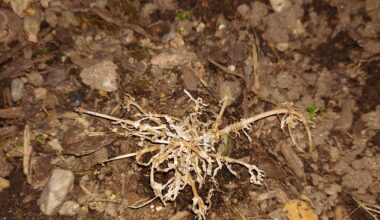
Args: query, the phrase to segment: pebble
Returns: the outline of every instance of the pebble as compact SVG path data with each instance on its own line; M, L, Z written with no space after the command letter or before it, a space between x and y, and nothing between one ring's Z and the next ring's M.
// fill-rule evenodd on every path
M291 5L291 2L288 0L269 0L270 4L275 12L280 12L285 8Z
M25 16L23 22L24 31L26 32L27 36L29 41L34 43L38 42L38 34L40 30L41 21L41 17L39 13L37 13L32 16Z
M36 87L42 86L43 82L44 84L44 79L40 73L38 72L33 72L27 75L28 81L28 82L34 86L38 86Z
M188 51L185 47L179 47L181 48L176 48L172 50L169 52L165 52L155 55L151 60L151 64L163 69L172 69L176 67L192 61L196 58L196 55L192 52Z
M237 99L241 94L242 89L239 81L226 81L222 79L221 79L217 81L217 92L220 99L222 99L226 98L230 99L229 105L236 101Z
M329 186L324 189L325 193L331 196L337 196L338 193L341 192L342 187L339 185L334 183L334 184L329 185Z
M340 118L335 121L335 129L343 131L346 131L351 128L353 121L354 116L353 115L353 110L355 106L355 100L349 99L342 102L342 110L340 113Z
M117 90L117 81L118 75L116 71L117 67L113 62L108 60L105 60L87 68L84 68L80 74L80 76L82 79L83 83L91 87L92 88L109 92L112 92Z
M361 171L357 171L351 172L347 174L342 177L342 186L348 188L358 189L358 193L365 193L369 186L372 184L373 180L372 176L370 172L365 170L359 170Z
M115 218L119 215L117 213L117 209L116 204L112 203L109 203L106 205L105 206L104 212L114 218Z
M244 73L246 76L250 76L252 73L253 68L252 67L251 65L245 65L243 69Z
M168 43L168 42L176 37L176 32L170 31L172 32L169 32L163 35L161 40L163 44L164 43Z
M79 211L79 204L74 201L70 200L64 202L60 209L59 210L59 214L65 216L72 216L76 215Z
M63 202L68 193L72 190L74 182L74 174L72 171L59 168L55 168L51 176L48 184L44 188L40 196L38 203L42 212L46 215L52 215L57 211L57 209Z
M34 88L34 93L35 95L36 101L42 101L47 99L48 92L47 89L43 88L36 88L35 90Z
M24 91L24 82L20 78L16 78L12 80L11 85L11 92L12 98L14 102L19 102L17 101L21 100L23 91Z

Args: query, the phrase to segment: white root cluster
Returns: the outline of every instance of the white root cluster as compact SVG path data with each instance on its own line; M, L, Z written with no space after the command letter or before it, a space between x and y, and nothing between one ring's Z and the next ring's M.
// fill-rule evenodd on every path
M189 92L185 91L194 105L194 112L183 119L179 119L166 115L147 113L130 97L127 102L127 107L134 107L140 112L134 120L122 119L78 108L78 112L108 119L124 129L113 129L127 138L133 136L140 139L138 146L142 148L136 152L119 156L108 161L131 157L135 157L138 164L142 166L150 167L150 185L156 197L160 199L164 205L168 202L174 201L180 193L186 186L190 186L193 194L193 201L192 210L199 219L205 219L207 210L211 207L210 199L213 190L210 190L208 197L204 199L199 195L199 191L208 179L216 184L215 177L224 164L232 174L237 175L230 165L237 164L246 168L250 175L250 182L259 185L264 181L265 173L256 166L219 154L217 149L224 135L242 132L251 140L247 132L251 130L254 122L270 116L283 115L281 122L282 127L286 125L291 129L300 122L306 127L311 147L311 140L309 128L304 117L289 106L269 111L240 121L220 129L223 113L228 104L228 99L224 100L220 111L215 120L201 121L201 117L205 112L207 105L203 103L202 98L194 99ZM157 178L157 173L166 174L168 179L161 183ZM150 155L149 159L142 160L143 155Z

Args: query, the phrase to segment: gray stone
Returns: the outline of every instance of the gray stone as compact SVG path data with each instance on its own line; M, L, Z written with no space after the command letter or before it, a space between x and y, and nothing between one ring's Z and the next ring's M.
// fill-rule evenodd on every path
M79 204L74 201L69 200L69 201L64 202L60 209L59 210L59 214L65 216L72 216L76 215L79 211Z
M117 89L117 76L118 76L116 71L117 67L113 62L108 60L105 60L87 68L84 68L80 74L80 76L82 79L83 83L93 88L109 92L116 91Z
M11 85L11 92L12 98L14 102L19 102L17 101L21 100L23 91L24 91L24 82L20 78L16 78L12 80Z
M38 203L42 212L47 215L52 215L57 212L59 207L63 202L68 193L72 190L74 182L74 173L69 170L64 170L59 168L55 168L50 178L49 183L45 187L39 199Z

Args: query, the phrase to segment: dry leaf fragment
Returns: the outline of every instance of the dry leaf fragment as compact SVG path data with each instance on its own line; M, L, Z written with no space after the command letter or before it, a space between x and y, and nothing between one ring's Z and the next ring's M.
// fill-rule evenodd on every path
M310 208L306 202L299 200L291 200L284 204L283 211L286 215L289 220L316 220L318 219L317 216L314 211Z
M30 2L30 0L11 0L11 6L14 12L17 14L21 17L25 16L25 11L27 8Z
M9 187L10 186L10 182L4 178L0 177L0 192L4 189Z

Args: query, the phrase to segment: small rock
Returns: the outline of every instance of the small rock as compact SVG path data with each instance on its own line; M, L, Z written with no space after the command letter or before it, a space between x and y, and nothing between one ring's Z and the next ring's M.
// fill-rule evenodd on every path
M341 188L343 188L339 185L334 183L334 184L329 185L326 189L325 187L325 193L331 196L335 196L333 197L337 196L338 193L341 192Z
M172 32L169 32L163 35L161 40L162 42L163 43L167 43L176 37L176 32L170 31Z
M330 147L329 149L330 159L332 162L336 162L339 158L340 154L339 149L336 147Z
M159 67L163 69L172 69L176 67L192 61L196 58L196 56L193 52L187 51L189 50L184 47L180 47L174 49L169 52L164 52L154 56L151 60L151 64L153 65L157 65Z
M58 18L55 12L52 10L47 9L44 14L45 20L51 27L55 28L58 22Z
M59 168L55 168L51 176L48 184L44 188L41 194L40 198L38 202L41 210L44 214L49 215L54 214L57 210L58 206L62 204L66 196L73 187L74 181L74 173L69 170L64 170Z
M276 49L282 52L283 52L289 49L290 46L288 42L281 42L276 44Z
M244 73L246 76L250 76L251 75L253 70L252 65L245 65L243 69Z
M38 88L34 90L34 96L35 94L36 101L40 101L48 99L47 98L48 93L47 89L43 88Z
M361 170L359 171L354 171L349 173L342 177L342 185L345 187L349 188L358 189L358 192L361 193L365 193L367 189L371 184L373 181L373 179L371 174L369 171Z
M108 153L107 148L104 147L94 153L87 155L83 156L80 158L83 163L88 169L92 166L93 166L99 163L108 159Z
M286 144L282 144L281 147L281 151L287 162L287 163L296 175L296 176L300 178L304 178L305 175L304 170L304 165L301 159L295 152L292 147Z
M353 121L353 109L355 105L355 100L349 99L351 100L345 100L342 104L342 110L340 114L340 118L335 121L335 129L343 131L346 131L351 128Z
M117 90L117 77L118 75L116 71L117 67L113 62L108 60L104 60L90 67L86 68L84 68L80 74L80 76L85 84L93 88L109 92L112 92Z
M364 170L368 170L373 171L380 170L380 155L372 157L364 157L360 159L354 160L351 164L354 169L359 170L363 169Z
M341 175L342 175L348 172L352 171L352 169L349 164L345 161L343 160L339 160L335 165L333 168L333 170L336 174Z
M190 214L189 212L185 211L182 211L178 212L168 220L179 220L186 219L186 216L187 218Z
M272 7L275 12L280 12L285 8L291 5L291 2L288 0L270 0L270 3Z
M232 59L230 60L236 61L240 61L246 58L247 48L246 44L242 43L239 42L231 45L228 50L228 56Z
M59 210L59 214L65 216L72 216L76 215L79 211L79 204L74 201L69 200L69 201L64 202L60 209Z
M186 65L181 68L182 75L181 76L181 77L183 81L185 89L190 91L194 91L196 90L199 83L199 81L192 68L191 68Z
M117 212L117 208L116 204L112 203L109 203L106 205L105 206L104 212L112 217L114 217L114 218L118 216Z
M197 25L196 30L198 32L203 32L205 28L205 24L202 22L201 22Z
M12 98L14 102L19 102L17 101L21 100L23 91L24 91L24 82L20 78L16 78L12 80L11 85L11 92Z
M64 69L60 69L48 74L48 75L46 79L45 85L51 87L56 87L60 85L67 77L65 73Z
M217 84L217 90L219 98L222 99L226 98L230 99L229 105L230 104L231 104L237 100L237 99L241 94L242 89L239 81L226 81L220 78L219 77Z
M35 200L35 196L32 195L34 194L29 194L25 196L22 202L24 203L28 203Z
M32 16L28 16L24 17L23 24L24 29L28 37L28 39L29 41L34 43L38 42L38 38L37 37L40 30L41 19L40 14L41 13L37 12Z
M42 76L39 72L33 72L29 74L27 74L28 82L32 84L33 86L37 86L37 87L41 86L44 82L44 78Z
M33 55L33 51L31 47L25 47L23 50L23 57L28 60L32 59Z

